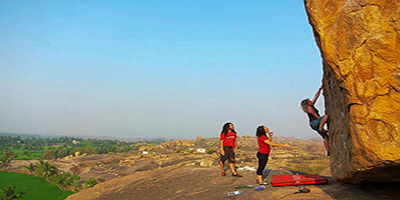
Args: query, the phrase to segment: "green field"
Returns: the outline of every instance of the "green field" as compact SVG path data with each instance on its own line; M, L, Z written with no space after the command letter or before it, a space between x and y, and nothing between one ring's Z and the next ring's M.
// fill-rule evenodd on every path
M66 199L70 195L74 193L72 192L59 189L58 187L52 184L41 178L26 174L21 173L9 172L0 171L0 188L4 188L7 186L16 186L16 191L20 191L26 193L19 199L24 200L57 200ZM2 195L2 192L0 192L0 195Z
M46 146L41 150L26 150L19 148L10 147L8 148L16 157L13 159L16 160L33 160L40 159L47 149L52 148L60 148L57 146Z
M13 159L16 160L32 160L41 158L44 152L44 150L36 150L22 151L24 150L10 148L12 152L16 155L18 155Z

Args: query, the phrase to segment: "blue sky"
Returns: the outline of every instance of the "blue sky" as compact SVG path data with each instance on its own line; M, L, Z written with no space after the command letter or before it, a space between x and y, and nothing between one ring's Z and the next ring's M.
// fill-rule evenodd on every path
M305 98L311 98L321 83L322 73L320 54L314 40L302 1L295 0L277 1L100 1L38 1L0 0L0 71L0 132L8 132L38 134L125 137L163 137L193 139L197 136L206 137L217 137L224 123L230 121L235 124L239 135L254 135L255 128L262 124L267 125L278 136L304 137L315 134L307 125L308 120L299 107L299 102ZM323 112L323 96L316 106Z

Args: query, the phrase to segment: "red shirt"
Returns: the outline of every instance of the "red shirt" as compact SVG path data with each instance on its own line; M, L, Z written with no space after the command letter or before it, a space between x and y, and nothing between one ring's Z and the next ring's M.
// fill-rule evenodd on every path
M265 154L269 154L270 152L270 146L263 141L268 140L268 137L264 135L263 135L259 137L257 137L259 148L259 152Z
M232 132L228 132L226 135L226 137L224 133L221 133L220 138L222 141L223 139L223 145L226 146L230 146L234 148L235 148L235 140L237 137L236 133Z

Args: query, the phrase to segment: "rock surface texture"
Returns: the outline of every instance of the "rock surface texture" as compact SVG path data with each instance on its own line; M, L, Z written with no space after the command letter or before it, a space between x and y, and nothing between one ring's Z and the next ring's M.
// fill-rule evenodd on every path
M400 0L305 0L305 5L310 23L313 29L317 45L320 49L323 62L324 74L324 93L327 113L330 117L331 170L334 178L340 181L357 183L362 182L389 182L400 181L400 69Z

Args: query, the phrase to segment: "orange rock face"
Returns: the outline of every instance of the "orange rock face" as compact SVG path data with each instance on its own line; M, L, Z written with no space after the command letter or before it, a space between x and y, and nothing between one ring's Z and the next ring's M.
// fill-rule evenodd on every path
M324 93L327 113L331 120L329 124L331 151L331 169L333 177L340 181L355 183L365 181L375 182L400 181L400 27L400 0L305 0L306 9L310 23L313 28L315 38L323 59L324 77Z

